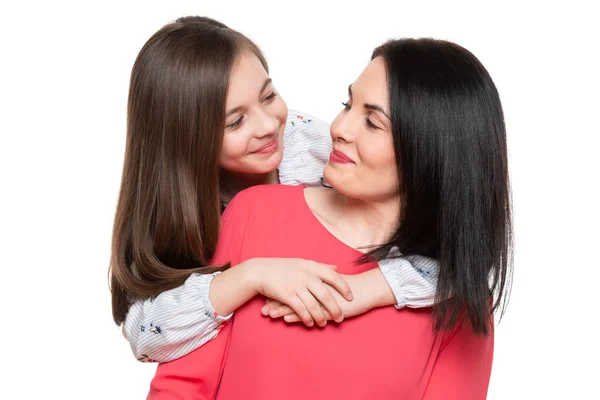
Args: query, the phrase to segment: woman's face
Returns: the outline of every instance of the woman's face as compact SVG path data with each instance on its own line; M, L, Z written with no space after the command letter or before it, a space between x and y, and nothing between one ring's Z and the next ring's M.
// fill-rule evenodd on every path
M232 71L226 101L226 125L220 159L221 167L231 172L245 174L264 174L275 170L281 162L283 154L283 148L282 139L288 112L286 104L276 91L268 75L258 58L250 52L243 52Z
M333 150L324 170L324 177L328 184L348 197L368 201L384 201L399 195L398 174L392 137L388 88L384 61L379 56L371 61L358 78L349 88L349 98L344 109L331 124L331 134L333 142Z

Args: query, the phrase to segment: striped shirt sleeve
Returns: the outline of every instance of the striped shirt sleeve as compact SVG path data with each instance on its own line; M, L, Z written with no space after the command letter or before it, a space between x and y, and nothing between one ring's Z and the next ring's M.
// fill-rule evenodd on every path
M430 258L419 256L411 256L405 257L399 256L399 258L391 258L379 261L379 267L394 294L397 303L395 306L398 310L405 307L414 308L428 307L434 305L437 283L439 266L437 261Z
M293 110L289 110L287 122L283 138L284 153L282 161L279 167L279 173L280 183L288 185L320 186L324 167L332 150L332 142L329 130L329 124L313 116Z
M225 322L231 318L232 314L223 317L216 314L209 300L209 291L212 280L217 273L208 275L192 274L182 286L162 293L154 298L136 301L130 308L123 326L123 334L130 343L131 349L138 360L144 362L166 362L182 357L216 337Z

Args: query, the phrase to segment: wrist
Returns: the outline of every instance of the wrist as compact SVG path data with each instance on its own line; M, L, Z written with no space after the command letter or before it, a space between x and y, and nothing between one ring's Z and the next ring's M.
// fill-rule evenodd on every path
M375 268L360 274L352 275L345 277L352 291L355 295L355 301L361 303L360 308L368 310L372 309L396 304L396 299L387 281L379 268Z
M376 307L377 307L374 297L371 290L369 280L365 278L364 274L348 275L342 275L350 287L353 294L353 301L348 301L342 299L344 306L342 307L346 317L349 317L365 313Z
M209 297L211 303L215 311L220 315L227 315L234 311L257 294L257 275L255 269L255 264L252 260L248 260L237 265L221 273L214 277L210 286Z
M242 281L245 283L245 290L251 292L253 296L261 293L261 282L259 268L260 264L257 258L252 258L236 266L239 270Z
M374 308L379 307L391 306L396 304L396 299L394 294L388 282L385 277L380 268L375 268L367 272L367 278L369 281L369 286L372 288L374 300Z

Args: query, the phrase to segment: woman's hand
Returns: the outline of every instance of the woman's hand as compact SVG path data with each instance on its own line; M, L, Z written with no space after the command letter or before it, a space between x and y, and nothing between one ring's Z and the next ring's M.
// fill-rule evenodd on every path
M349 285L343 277L335 271L335 266L324 264L309 260L285 258L257 258L250 260L253 264L248 267L248 273L247 277L258 293L286 305L287 309L294 313L298 321L302 321L308 326L313 326L315 322L320 326L325 326L328 319L340 322L345 318L339 303L342 302L352 304L353 295Z
M345 299L333 288L329 287L331 294L337 303L341 308L344 318L350 317L362 314L369 311L374 308L396 304L396 300L388 284L380 270L378 268L356 275L341 275L350 286L354 295L354 300L350 302ZM267 299L265 306L261 309L261 313L272 318L279 318L283 317L286 322L291 323L302 321L298 314L289 306L275 299ZM327 309L322 310L328 320L335 320L332 315L328 313Z

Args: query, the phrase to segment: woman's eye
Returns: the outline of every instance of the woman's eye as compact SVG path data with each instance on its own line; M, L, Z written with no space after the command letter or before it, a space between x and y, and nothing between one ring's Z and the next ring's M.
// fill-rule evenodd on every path
M372 129L381 129L373 123L371 121L367 116L365 119L365 120L368 127Z

